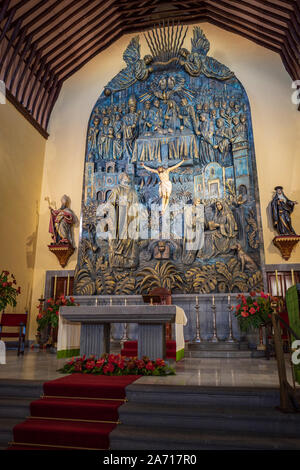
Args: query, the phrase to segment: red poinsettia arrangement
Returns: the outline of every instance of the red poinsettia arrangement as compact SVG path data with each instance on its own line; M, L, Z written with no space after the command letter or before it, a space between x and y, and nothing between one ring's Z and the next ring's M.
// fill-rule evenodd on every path
M74 301L73 296L68 299L63 295L55 299L51 298L46 301L46 305L45 309L37 315L38 331L40 331L46 327L49 323L55 329L58 325L58 318L59 308L62 306L73 306L78 305ZM37 307L40 309L40 306Z
M73 358L64 365L59 371L62 373L78 373L102 375L114 376L127 375L155 375L160 376L175 375L175 370L171 367L167 365L163 359L158 359L155 361L151 361L148 357L143 357L142 359L122 357L120 354L116 355L112 354L104 354L98 359L94 356L86 357L85 355L81 357Z
M272 311L271 304L272 300L277 300L269 294L261 291L259 295L256 294L256 292L250 292L250 295L246 297L246 296L240 293L237 297L239 304L235 308L235 314L238 319L241 331L247 331L251 329L256 329L270 321Z
M0 312L5 309L7 305L12 305L10 306L15 307L17 303L16 300L17 296L21 293L21 288L17 287L17 283L14 275L9 273L7 270L3 270L0 275Z

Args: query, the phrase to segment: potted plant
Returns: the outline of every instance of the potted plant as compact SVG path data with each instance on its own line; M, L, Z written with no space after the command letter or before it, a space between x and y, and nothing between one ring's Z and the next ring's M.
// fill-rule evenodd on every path
M44 311L39 308L39 312L37 316L38 332L40 332L45 329L49 330L48 344L53 346L57 343L58 321L59 308L62 306L73 306L77 305L74 301L74 297L70 297L70 299L64 298L66 296L62 295L56 299L51 298L46 301Z
M9 273L9 271L3 270L0 275L0 312L5 310L8 304L15 308L17 303L16 298L21 292L21 288L17 287L17 283L14 275Z
M272 310L271 305L271 301L275 299L268 294L261 291L259 295L255 292L250 292L250 296L246 296L240 293L237 297L239 301L235 308L235 316L237 317L241 331L247 333L252 333L259 329L260 345L259 343L258 349L265 349L262 337L262 327L266 326L270 322Z

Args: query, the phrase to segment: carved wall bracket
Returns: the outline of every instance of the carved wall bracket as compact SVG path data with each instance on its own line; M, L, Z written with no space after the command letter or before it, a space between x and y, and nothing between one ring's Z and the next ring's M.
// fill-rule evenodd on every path
M293 249L296 246L300 239L300 235L280 235L273 238L273 244L278 248L280 252L282 257L287 261L290 257Z
M73 246L69 244L51 244L47 246L51 252L55 254L60 264L63 268L68 264L69 259L74 252L75 250Z

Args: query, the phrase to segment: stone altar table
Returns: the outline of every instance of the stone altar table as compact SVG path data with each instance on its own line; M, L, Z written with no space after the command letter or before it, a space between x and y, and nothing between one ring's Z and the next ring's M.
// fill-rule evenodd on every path
M111 306L105 305L100 306L92 306L60 307L60 314L67 322L81 323L80 344L80 354L101 356L104 353L109 353L110 343L110 323L134 323L138 324L138 357L148 356L150 359L165 358L165 327L166 323L175 323L177 332L176 336L183 339L183 326L187 321L183 309L174 305L115 305Z

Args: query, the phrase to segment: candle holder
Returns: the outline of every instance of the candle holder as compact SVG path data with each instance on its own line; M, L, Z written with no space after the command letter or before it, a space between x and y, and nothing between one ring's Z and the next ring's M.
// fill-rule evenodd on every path
M236 340L233 335L232 322L232 312L233 308L229 302L228 301L227 309L228 307L228 312L229 330L229 335L226 341L230 343L236 342Z
M216 343L220 341L219 340L217 334L216 314L216 305L214 304L212 304L213 318L213 335L211 339L210 338L210 342Z
M113 331L114 325L115 324L111 323L110 328L110 341L115 341L115 339L113 335ZM111 306L113 305L112 300L110 297L109 304L107 305Z
M124 344L124 343L128 341L129 340L128 333L128 323L124 323L123 335L122 335L120 343L121 343L121 347L123 350Z
M196 313L196 335L193 341L193 343L198 343L202 342L201 334L200 329L200 324L199 305L200 304L196 303L194 309L195 307Z

